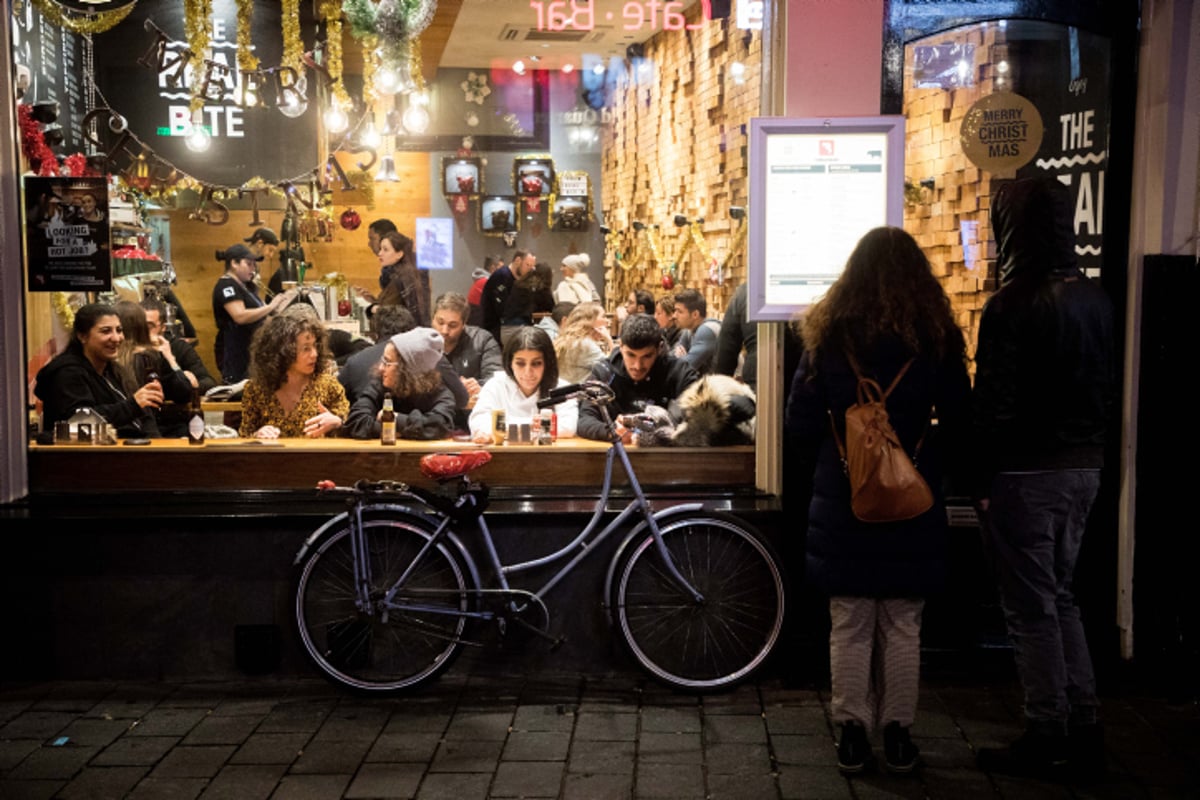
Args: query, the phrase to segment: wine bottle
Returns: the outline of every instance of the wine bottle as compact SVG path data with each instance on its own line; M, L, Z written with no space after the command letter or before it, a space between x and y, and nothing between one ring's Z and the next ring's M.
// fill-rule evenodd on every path
M198 388L193 387L189 411L188 432L188 441L190 445L203 445L205 441L205 420Z
M391 393L386 393L384 399L382 413L380 418L382 426L381 437L381 444L386 445L394 445L396 442L396 427L395 414L393 406L393 399Z

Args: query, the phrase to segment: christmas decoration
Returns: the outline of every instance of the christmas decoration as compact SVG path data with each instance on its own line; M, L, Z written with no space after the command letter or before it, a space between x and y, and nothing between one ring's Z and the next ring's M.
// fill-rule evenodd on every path
M137 2L130 2L125 6L108 11L88 11L86 16L73 16L70 11L53 0L33 0L33 4L46 21L77 34L88 35L107 31L123 21L135 8Z
M487 75L472 71L468 73L467 79L460 84L460 88L464 91L465 101L469 103L483 104L486 97L491 94L491 90L487 83Z
M57 159L54 153L46 143L40 124L33 117L32 108L26 104L20 104L18 111L22 152L29 161L31 166L40 176L52 176L59 174Z
M339 221L342 228L348 231L353 231L359 228L361 224L361 218L358 212L351 208L347 208L341 215Z

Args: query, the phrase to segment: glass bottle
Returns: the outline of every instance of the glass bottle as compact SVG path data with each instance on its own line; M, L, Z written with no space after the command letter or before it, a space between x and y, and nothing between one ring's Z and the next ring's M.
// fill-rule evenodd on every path
M198 388L193 387L190 401L188 427L188 441L190 445L203 445L205 441L205 420Z
M383 402L383 406L382 413L380 418L382 427L381 434L381 444L386 445L394 445L396 442L396 427L395 414L393 406L393 399L391 393L386 393Z

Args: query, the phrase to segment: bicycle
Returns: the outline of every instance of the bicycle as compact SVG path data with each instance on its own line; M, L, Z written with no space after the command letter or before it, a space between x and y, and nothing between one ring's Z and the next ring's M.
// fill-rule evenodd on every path
M636 520L614 551L605 576L603 602L633 659L656 680L682 690L711 693L743 682L763 666L780 638L785 606L785 579L773 547L754 529L732 515L689 503L652 511L607 408L615 395L605 383L590 381L558 389L540 403L547 406L573 398L596 402L610 435L602 491L589 521L570 544L536 559L504 565L483 514L489 497L486 485L471 480L470 471L492 457L487 451L424 456L422 474L456 486L452 494L389 481L360 481L349 487L322 482L320 493L345 498L348 508L312 533L296 554L295 620L306 657L332 682L361 693L392 693L416 688L446 671L464 646L480 644L466 636L471 624L495 623L502 634L511 621L557 643L550 631L551 614L543 597L616 532ZM622 463L633 497L615 517L597 532L610 496L614 458ZM570 557L535 591L513 588L508 578ZM492 581L488 586L460 529L471 523Z

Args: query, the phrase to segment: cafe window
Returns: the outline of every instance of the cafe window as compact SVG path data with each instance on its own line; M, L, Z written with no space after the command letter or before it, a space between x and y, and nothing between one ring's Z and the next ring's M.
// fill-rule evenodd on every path
M1077 263L1089 276L1099 277L1104 253L1105 180L1110 158L1110 46L1108 38L1071 26L1032 20L992 20L955 28L904 44L903 111L906 118L906 176L904 225L922 247L948 294L973 350L982 305L997 287L996 251L991 229L990 198L1003 181L1038 175L1052 175L1068 187L1073 197Z

